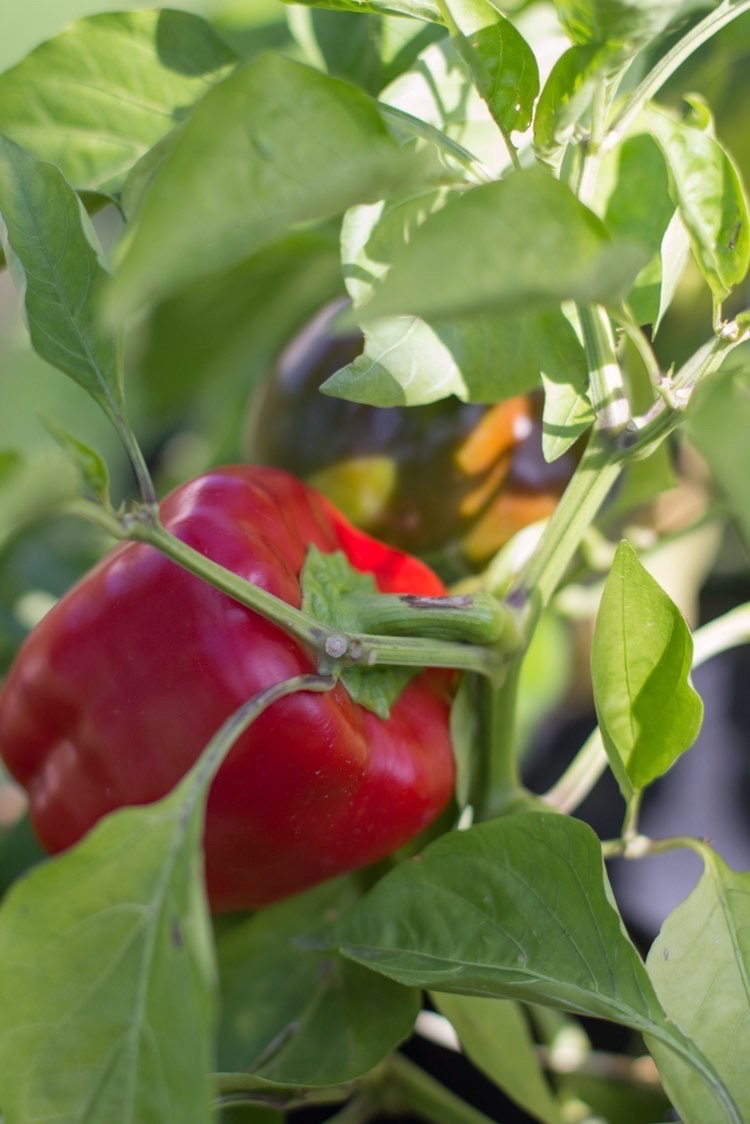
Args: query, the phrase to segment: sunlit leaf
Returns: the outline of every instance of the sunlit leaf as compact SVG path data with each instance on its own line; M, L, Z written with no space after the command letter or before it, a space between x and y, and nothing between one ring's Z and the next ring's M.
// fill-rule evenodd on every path
M530 170L511 174L507 179L473 188L454 198L415 231L410 243L394 259L392 268L371 302L362 310L365 321L372 317L409 314L436 318L493 311L507 314L549 308L566 299L606 302L622 300L647 257L644 251L633 243L612 241L600 220L579 202L563 183L540 171Z
M702 721L702 702L689 681L692 656L692 638L687 625L674 603L642 566L631 546L624 541L618 548L600 603L592 646L592 678L597 716L611 766L626 799L667 771L681 753L692 746Z
M661 33L684 8L683 0L604 0L555 0L555 4L566 31L576 43L604 43L632 49L647 42Z
M655 109L648 112L649 126L666 159L670 175L670 189L689 235L695 260L714 297L715 303L720 303L746 276L750 262L750 219L747 202L740 178L730 157L717 141L708 134Z
M78 20L58 36L36 48L24 60L0 76L0 131L39 157L56 164L75 188L112 193L118 191L133 163L189 112L191 107L237 58L206 21L186 12L153 9L134 12L106 13Z
M283 235L291 226L336 215L355 203L370 200L417 182L428 181L437 172L427 156L400 151L373 101L361 90L278 55L263 55L215 86L202 100L175 139L143 197L108 299L109 314L119 316L178 290L198 278L229 267Z

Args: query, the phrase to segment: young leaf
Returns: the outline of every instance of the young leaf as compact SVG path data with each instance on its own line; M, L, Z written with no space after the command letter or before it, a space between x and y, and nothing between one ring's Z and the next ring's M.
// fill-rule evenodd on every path
M219 1068L224 1071L248 1072L280 1085L319 1086L346 1083L368 1072L411 1033L420 1004L418 992L386 981L329 951L320 951L328 927L357 897L355 884L341 879L263 911L229 930L218 944L219 973L223 998L218 1041ZM357 1033L350 1012L357 1011L357 1025L367 1025L367 1035Z
M693 744L702 720L702 702L689 681L693 642L687 625L673 602L643 567L632 548L624 541L619 547L605 587L597 617L592 647L592 678L596 710L610 765L626 800L668 770L679 755Z
M33 347L43 358L73 378L116 422L124 412L121 370L115 336L100 324L97 297L107 272L102 264L94 234L76 194L56 167L37 159L10 140L0 136L0 235L19 292L22 296Z
M281 56L267 54L242 67L210 91L181 128L143 198L109 296L109 313L120 316L186 286L191 281L228 267L281 236L293 225L335 216L353 204L432 179L437 173L428 156L401 151L391 136L374 102L361 90Z
M587 825L558 815L533 812L506 817L440 838L418 858L404 863L386 877L342 919L335 933L346 956L406 985L425 986L440 991L520 999L616 1020L639 1029L662 1021L660 1008L643 966L611 903L597 838Z
M647 119L652 135L662 150L669 170L671 192L689 234L695 260L714 297L714 305L719 305L746 276L750 262L750 219L746 197L737 171L730 157L717 141L706 133L653 108L648 111Z
M83 482L105 507L110 507L109 488L109 475L106 463L97 451L67 431L50 418L44 418L43 423L48 431L70 458L80 474Z
M433 999L438 1010L449 1019L459 1039L462 1050L473 1064L508 1095L518 1105L544 1124L560 1124L562 1118L536 1053L528 1022L520 1005L511 1001L434 992Z
M577 129L583 129L586 116L590 110L597 82L602 77L602 63L607 57L607 50L598 45L573 45L554 64L539 97L534 114L534 143L541 158L555 168L559 167L565 147L573 137Z
M187 12L154 10L102 14L79 20L57 37L37 47L24 60L0 76L0 131L39 157L56 164L76 189L116 193L133 164L178 121L237 58L219 38L206 21Z
M688 1034L718 1071L745 1119L750 1118L750 1080L747 1067L750 1042L750 873L735 874L711 848L701 847L705 870L695 890L667 919L649 953L646 966L666 1014ZM703 1090L695 1075L656 1043L649 1043L666 1086L683 1120L701 1122L710 1119L710 1102L705 1102Z
M331 625L346 633L362 631L350 598L353 593L373 594L378 591L373 575L355 570L342 552L324 554L312 545L308 551L302 573L303 610L322 623ZM341 677L350 694L358 703L384 719L388 718L392 706L415 673L415 668L388 666L372 668L353 666L345 669Z
M414 232L411 242L395 256L390 273L361 313L364 321L381 316L412 314L428 318L492 312L507 314L547 309L566 299L606 303L622 300L647 257L642 249L630 243L612 241L600 220L577 200L564 184L539 170L527 170L511 174L506 179L472 188L449 202Z
M524 131L530 124L533 105L539 91L539 75L535 56L519 31L486 0L445 0L445 11L455 25L457 49L465 60L473 76L477 89L506 137L513 131Z

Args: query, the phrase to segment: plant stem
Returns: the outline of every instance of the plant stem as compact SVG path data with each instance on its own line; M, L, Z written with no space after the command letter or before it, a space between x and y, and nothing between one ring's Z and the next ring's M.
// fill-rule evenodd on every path
M492 1124L491 1119L452 1092L430 1075L402 1055L394 1053L385 1064L382 1080L387 1086L387 1097L384 1101L384 1108L404 1112L412 1111L433 1124Z
M584 340L588 364L592 406L602 430L612 434L619 434L630 425L632 418L621 369L617 358L611 325L606 310L600 305L578 305L577 309Z
M364 633L346 633L324 624L272 594L240 577L189 546L164 528L153 510L145 509L120 516L88 501L79 500L65 506L64 511L85 518L110 533L114 538L153 546L177 564L278 626L308 648L330 674L353 664L365 666L387 665L417 667L446 667L475 672L496 679L502 674L507 659L499 645L482 645L414 636L383 636ZM480 625L484 618L484 610L480 610Z

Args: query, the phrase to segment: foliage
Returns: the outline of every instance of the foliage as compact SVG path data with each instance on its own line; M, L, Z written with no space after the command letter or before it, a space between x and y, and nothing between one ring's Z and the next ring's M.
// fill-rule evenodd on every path
M274 699L253 699L165 800L112 814L62 857L41 860L23 823L0 831L0 1111L5 1122L279 1120L301 1106L322 1105L343 1124L411 1111L430 1121L480 1124L489 1118L399 1051L411 1032L451 1031L471 1063L531 1120L660 1121L673 1109L689 1124L749 1118L748 871L735 872L705 841L648 837L640 831L641 798L695 742L704 712L690 673L706 657L749 638L745 611L695 633L655 575L661 550L677 541L689 555L702 529L736 524L745 570L750 532L747 479L750 218L744 185L749 151L729 151L722 136L745 137L748 114L717 83L733 41L750 48L750 0L687 6L674 0L532 0L499 8L485 0L336 0L279 10L237 4L212 20L169 8L83 17L0 74L0 236L29 341L16 344L14 314L2 308L9 383L0 467L0 658L6 667L44 604L72 583L112 539L147 541L268 617L278 611L247 582L230 584L186 554L157 523L156 496L210 465L241 457L246 402L286 340L331 297L348 297L340 331L362 330L365 350L326 382L325 393L376 407L415 407L450 397L487 405L543 388L543 454L552 462L585 433L587 447L552 518L517 535L428 619L417 606L387 606L371 587L311 556L304 607L284 625L318 657L318 670L347 678L384 713L418 666L448 666L463 674L451 724L459 768L455 807L424 837L385 863L248 915L210 922L203 890L201 836L207 788L239 728ZM643 956L627 932L604 862L679 849L698 854L704 873ZM591 695L598 725L557 783L541 795L525 786L524 749L565 693ZM668 545L647 521L696 446L713 478L699 512L671 527ZM621 834L605 841L573 814L608 768L625 804ZM567 613L591 626L591 673L583 687L566 673L585 627L564 625ZM620 1055L595 1052L588 1018L616 1023L627 1036ZM42 380L46 431L24 400L25 370ZM88 411L87 395L106 416L114 439ZM578 1044L563 1065L559 1042Z

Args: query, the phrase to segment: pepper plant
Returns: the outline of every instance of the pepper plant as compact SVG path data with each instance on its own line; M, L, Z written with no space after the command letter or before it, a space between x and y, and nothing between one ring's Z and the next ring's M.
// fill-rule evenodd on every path
M35 352L98 404L126 451L131 476L108 444L115 482L83 425L46 418L58 451L8 448L0 462L0 560L7 575L30 542L53 554L65 532L87 558L113 553L20 644L34 606L19 594L4 608L7 685L0 699L0 755L28 788L32 821L55 858L34 849L27 819L4 831L0 856L0 1112L5 1123L279 1121L300 1112L345 1124L398 1115L461 1124L491 1119L400 1047L412 1036L453 1036L470 1063L530 1120L734 1122L750 1117L749 873L732 870L707 840L644 835L639 816L642 796L696 741L703 713L690 670L749 637L750 611L744 604L695 631L651 571L661 541L637 532L636 514L674 488L690 449L701 449L717 496L670 531L673 542L731 518L746 541L750 531L746 478L749 210L740 172L700 84L704 57L721 67L730 43L750 46L750 0L493 4L484 0L335 0L334 11L294 6L264 26L161 8L87 16L0 74L0 216L4 256ZM273 472L275 501L262 507L227 506L222 489L270 470L215 467L241 458L244 400L289 337L331 298L347 298L332 333L363 333L363 351L329 377L323 393L378 408L418 408L450 397L487 406L543 390L542 452L549 463L585 447L552 517L518 533L479 571L447 574L448 589L418 561L369 540L301 484ZM590 687L598 724L550 790L532 791L522 752L552 702L529 679L560 680L560 620L591 614ZM607 877L607 859L639 859L677 848L697 854L703 874L646 951L631 941ZM397 802L387 776L361 812L348 757L376 746L392 745L440 788L425 816L411 815L427 781ZM620 789L622 831L604 840L575 813L607 769ZM235 833L219 791L241 793L241 747L267 754L252 776L246 835ZM292 521L300 539L283 581L271 555ZM325 756L330 706L341 716L341 759ZM593 1049L604 1022L620 1027L619 1053ZM407 567L408 582L378 577L385 558ZM141 756L136 779L121 765L135 739ZM253 622L250 638L226 639L238 620ZM235 864L254 886L249 898L237 892ZM68 544L66 576L86 568ZM674 309L700 289L687 319Z

